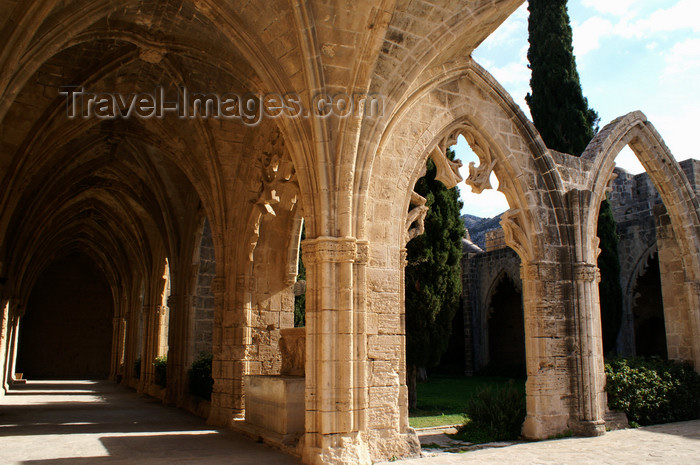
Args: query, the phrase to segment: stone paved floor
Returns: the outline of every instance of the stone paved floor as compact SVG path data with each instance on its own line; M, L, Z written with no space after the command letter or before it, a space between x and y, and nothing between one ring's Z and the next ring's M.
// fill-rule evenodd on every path
M31 382L23 388L0 399L0 464L84 465L121 464L188 464L283 465L299 463L295 458L226 430L207 427L203 420L176 408L166 407L152 398L139 396L132 391L108 382L86 382ZM700 421L686 422L610 432L599 438L574 438L518 444L459 453L443 452L439 449L424 449L424 458L392 462L410 465L497 464L540 464L555 465L594 464L700 464ZM463 446L455 443L445 436L443 431L420 431L421 442L455 450Z
M700 420L607 432L604 436L596 438L574 438L515 444L504 447L490 448L459 453L442 452L438 449L425 449L422 458L392 462L408 465L496 464L542 464L551 465L608 464L612 465L665 464L700 465ZM434 444L454 449L456 444L445 437L443 431L421 431L421 444Z
M137 395L132 391L109 382L46 382L30 381L26 386L0 398L0 464L85 465L120 464L170 464L207 465L214 464L258 465L271 464L290 465L299 463L295 458L226 430L208 427L202 419L173 407L166 407L154 399Z

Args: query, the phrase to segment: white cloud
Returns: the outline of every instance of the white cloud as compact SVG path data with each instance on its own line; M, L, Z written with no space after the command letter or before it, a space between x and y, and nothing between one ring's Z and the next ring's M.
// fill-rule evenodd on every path
M678 82L692 82L697 81L697 76L700 75L700 37L687 39L685 41L677 43L670 49L665 58L666 66L661 75L660 80L662 85L672 85ZM694 86L696 95L698 86ZM688 89L688 91L693 91L693 89Z
M618 35L629 38L629 37L642 38L653 36L655 33L676 31L684 29L690 29L696 32L700 31L700 2L697 0L679 0L668 9L658 9L649 14L648 17L636 20L631 22L623 19L615 29Z
M636 0L581 0L582 5L593 9L604 14L610 14L616 16L624 16L628 14Z
M496 48L516 42L520 42L523 36L527 36L527 29L528 17L527 2L520 7L497 28L495 32L490 35L479 48L487 48L492 47Z
M488 71L495 77L497 81L503 85L515 86L519 87L523 86L528 86L531 74L527 64L527 45L520 50L518 61L509 62L502 66L496 66L491 63L489 63Z
M585 21L580 25L573 25L573 43L576 56L582 56L600 47L601 38L614 34L614 25L608 20L597 16L593 16Z

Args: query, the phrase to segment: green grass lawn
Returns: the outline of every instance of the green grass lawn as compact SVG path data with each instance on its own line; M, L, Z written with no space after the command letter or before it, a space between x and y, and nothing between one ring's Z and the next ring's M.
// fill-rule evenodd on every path
M508 378L494 377L477 377L438 375L432 375L427 382L418 384L417 389L418 396L417 407L409 412L409 424L413 427L426 427L459 424L464 422L463 412L469 398L481 387L487 385L500 385L508 382ZM516 380L516 386L524 391L524 380Z

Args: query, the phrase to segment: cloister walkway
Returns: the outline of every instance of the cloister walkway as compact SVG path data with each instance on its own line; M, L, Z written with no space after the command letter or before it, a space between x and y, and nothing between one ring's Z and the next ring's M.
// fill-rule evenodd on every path
M225 464L248 465L278 464L283 465L300 463L295 458L227 430L208 427L204 420L174 407L166 407L153 398L140 396L127 388L105 381L29 381L27 385L13 389L10 394L0 398L0 464L82 465L123 464L169 464L208 465Z
M394 462L403 465L573 465L635 465L644 464L687 465L700 463L700 420L696 420L630 429L611 431L601 437L581 438L571 438L522 443L501 447L493 447L461 453L450 453L428 448L423 449L425 457ZM421 437L421 444L444 445L452 443L441 431L423 431Z
M26 386L16 388L0 400L0 464L86 465L119 464L189 464L282 465L299 463L295 458L227 430L208 427L202 419L178 409L164 406L157 400L139 395L130 390L106 381L30 381ZM398 462L408 465L493 464L684 464L697 463L700 456L700 421L687 422L610 432L600 438L574 438L529 443L457 454L449 453ZM426 456L435 453L429 449L425 449Z

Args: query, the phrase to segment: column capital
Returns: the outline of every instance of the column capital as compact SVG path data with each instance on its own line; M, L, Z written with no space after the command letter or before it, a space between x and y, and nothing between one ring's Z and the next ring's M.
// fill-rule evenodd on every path
M307 239L302 242L302 254L304 263L351 263L355 262L360 263L367 263L369 260L369 245L367 241L359 241L355 238L351 237L338 237L323 236L312 239Z
M560 263L554 262L522 262L520 268L521 279L524 281L557 281L562 279L562 268Z
M600 272L597 266L593 264L582 262L578 262L573 264L573 280L581 282L600 282Z

